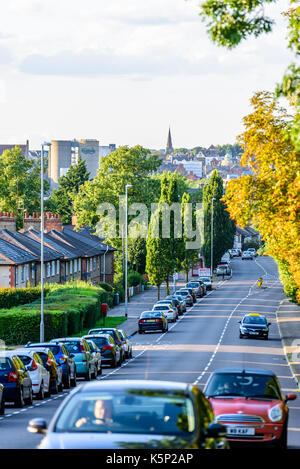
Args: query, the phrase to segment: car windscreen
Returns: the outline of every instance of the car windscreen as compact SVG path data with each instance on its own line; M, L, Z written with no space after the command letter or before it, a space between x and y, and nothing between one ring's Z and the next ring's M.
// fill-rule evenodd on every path
M162 316L160 312L148 312L146 313L142 313L140 317L141 318L146 319L157 318L161 318Z
M9 358L5 357L0 357L0 372L3 371L7 371L13 368L12 364Z
M258 316L245 316L243 320L243 324L251 324L266 325L267 321L266 322L266 318Z
M47 344L47 348L49 348L52 352L55 355L59 354L60 350L60 347L55 345Z
M108 343L108 339L107 337L103 337L99 336L101 337L93 337L92 340L96 345L96 346L100 348L101 347L104 345L106 345ZM86 338L87 340L87 337Z
M19 355L18 353L18 356L25 366L30 364L32 360L32 358L28 356L23 355Z
M77 392L64 406L55 424L54 432L94 433L151 434L185 436L191 435L195 430L195 416L192 401L184 395L177 395L170 392L164 392L140 389L110 392Z
M202 277L198 279L202 281L204 282L207 283L211 282L209 281L211 280L207 277Z
M153 309L157 311L158 310L165 311L169 310L170 307L168 305L162 304L160 305L158 305L153 308Z
M64 341L64 344L67 348L70 354L71 353L81 353L82 351L81 352L80 342L78 341Z
M281 399L277 384L273 376L260 374L248 373L217 373L212 376L205 390L206 397L222 397L239 396L251 398L251 397L277 399Z

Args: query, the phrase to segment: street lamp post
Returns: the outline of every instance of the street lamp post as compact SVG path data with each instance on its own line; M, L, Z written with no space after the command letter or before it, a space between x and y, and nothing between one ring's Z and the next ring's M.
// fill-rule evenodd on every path
M211 200L212 205L211 208L211 276L213 276L213 224L214 206L214 202L216 199L214 196Z
M41 156L41 311L40 332L40 342L44 342L44 146L42 143Z
M128 188L132 187L132 185L128 184L127 184L125 188L126 202L125 200L126 205L125 210L125 316L127 319L128 313L128 301L127 280L127 274L128 244Z

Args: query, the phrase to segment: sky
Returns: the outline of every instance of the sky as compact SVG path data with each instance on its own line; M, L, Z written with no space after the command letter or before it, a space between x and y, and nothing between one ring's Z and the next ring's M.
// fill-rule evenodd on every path
M278 0L276 4L269 5L266 11L276 22L273 32L255 39L249 39L231 52L212 43L199 16L199 0L65 0L10 0L0 2L0 143L23 143L29 139L31 149L39 149L42 142L54 139L98 139L101 145L115 144L133 146L138 144L151 149L165 148L169 125L172 133L173 146L190 148L215 144L234 143L243 129L242 118L250 112L250 97L258 90L273 90L293 57L287 49L286 22L280 13L288 8L288 0Z

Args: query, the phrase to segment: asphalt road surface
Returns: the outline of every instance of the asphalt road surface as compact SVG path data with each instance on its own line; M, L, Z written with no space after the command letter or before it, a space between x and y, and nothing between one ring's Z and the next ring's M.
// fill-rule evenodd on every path
M269 257L259 257L254 260L242 260L238 257L232 260L233 275L231 279L219 282L218 288L201 299L173 324L169 324L169 332L164 334L152 332L141 335L136 334L133 338L134 349L133 358L125 362L121 367L116 369L106 368L98 380L133 379L182 381L196 384L203 388L211 372L216 369L227 367L243 367L273 370L278 377L283 393L299 392L288 365L283 351L275 315L280 300L284 297L278 277L275 263ZM0 417L0 448L35 448L41 440L42 436L29 434L25 429L30 418L43 417L49 422L57 407L68 391L63 392L43 401L34 401L33 406L22 409L7 408L5 416ZM268 342L262 339L239 339L239 321L245 313L258 312L265 314L271 324ZM290 413L288 435L288 445L290 449L300 448L300 393L298 399L289 403ZM256 284L258 277L263 277L263 288L259 289Z

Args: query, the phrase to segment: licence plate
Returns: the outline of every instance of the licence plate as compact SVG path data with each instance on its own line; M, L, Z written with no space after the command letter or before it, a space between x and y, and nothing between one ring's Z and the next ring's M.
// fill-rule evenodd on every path
M148 324L150 322L155 322L155 320L147 320Z
M227 435L230 436L238 436L251 435L255 435L255 428L247 427L233 427L227 426Z
M260 333L258 332L250 331L249 334L253 335L257 335Z

